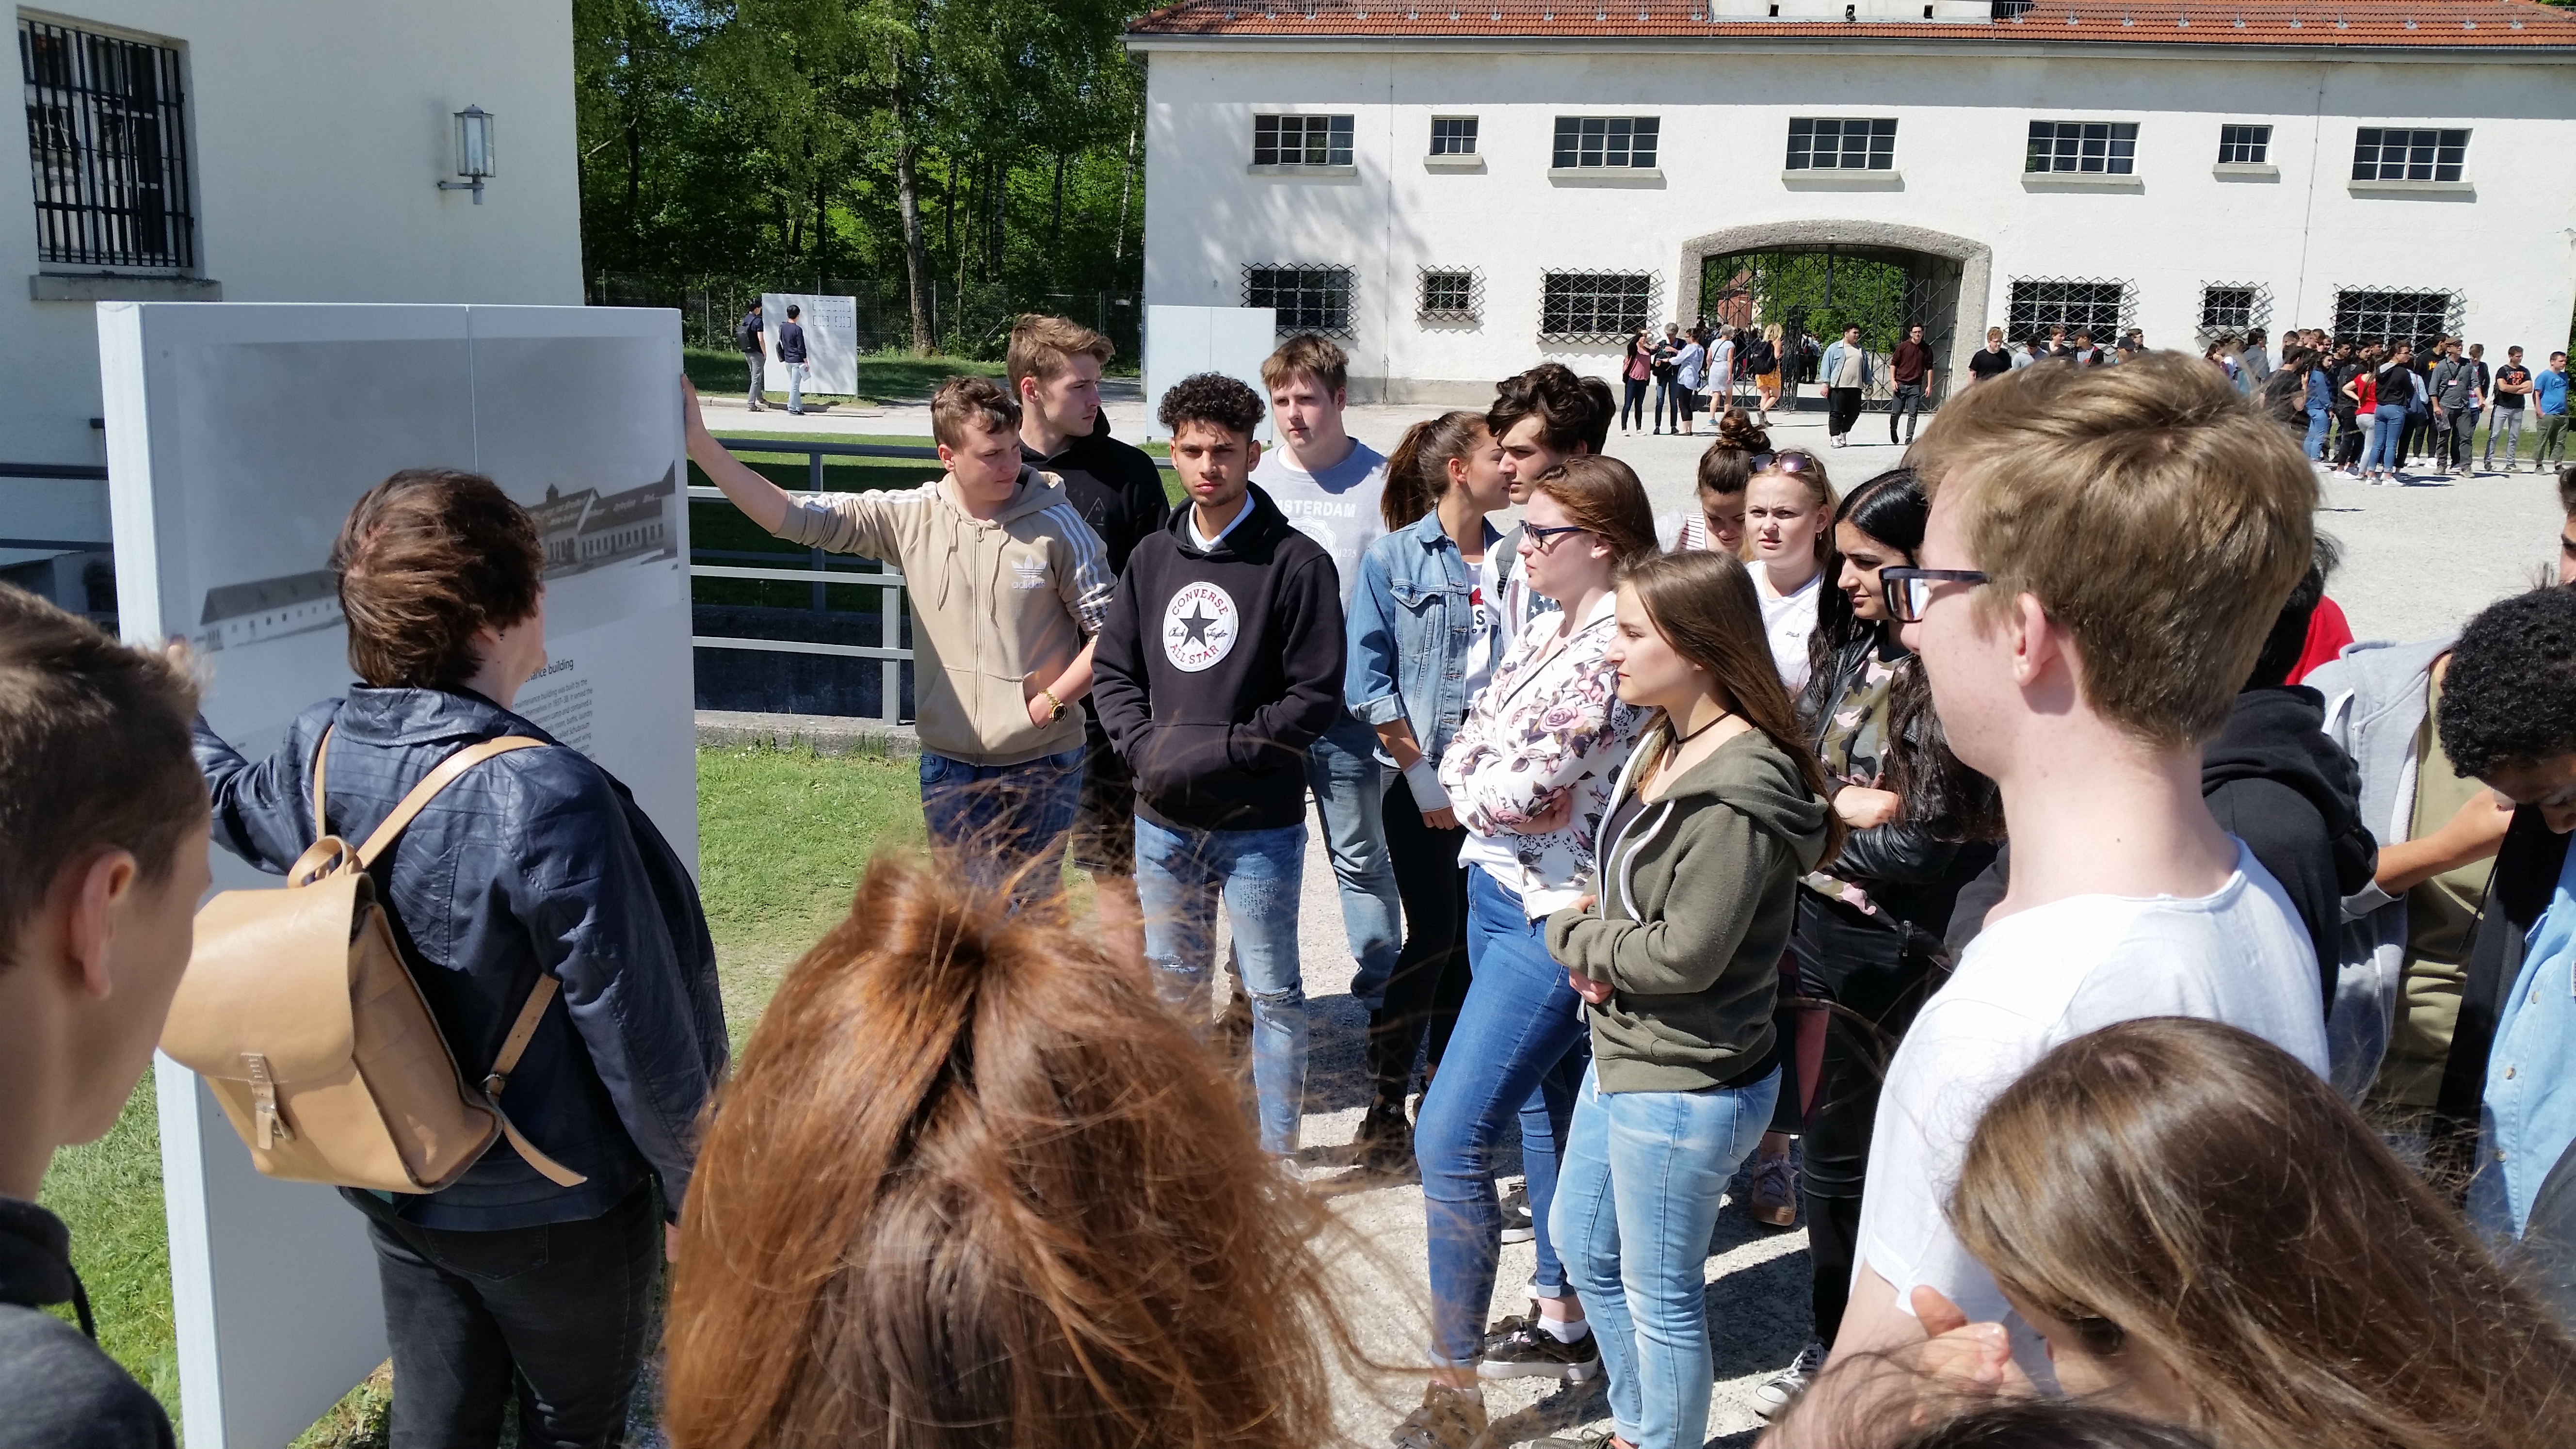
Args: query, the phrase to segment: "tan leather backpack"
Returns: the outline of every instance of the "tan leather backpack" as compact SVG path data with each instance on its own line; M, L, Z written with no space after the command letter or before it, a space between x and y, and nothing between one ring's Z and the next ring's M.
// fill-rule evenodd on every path
M193 951L162 1036L161 1050L205 1079L263 1174L280 1179L411 1194L434 1192L458 1179L502 1135L540 1173L564 1188L587 1181L538 1150L508 1120L497 1100L559 985L541 974L480 1088L466 1080L401 953L367 867L387 850L427 803L458 778L490 758L544 743L516 735L476 743L447 758L411 790L361 847L329 834L323 816L326 728L312 767L317 842L290 868L285 889L220 892L197 913Z

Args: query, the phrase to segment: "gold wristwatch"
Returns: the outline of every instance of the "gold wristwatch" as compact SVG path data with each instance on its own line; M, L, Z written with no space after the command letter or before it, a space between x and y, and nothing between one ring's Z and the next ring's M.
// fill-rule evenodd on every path
M1038 692L1050 704L1049 723L1059 721L1067 714L1067 705L1049 690L1043 688Z

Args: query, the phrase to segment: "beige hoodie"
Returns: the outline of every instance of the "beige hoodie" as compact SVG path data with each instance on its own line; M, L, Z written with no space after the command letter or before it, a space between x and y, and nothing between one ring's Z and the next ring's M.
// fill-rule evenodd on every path
M836 494L793 500L775 536L799 544L896 563L912 599L917 731L924 750L975 765L1010 765L1083 747L1085 731L1077 709L1044 728L1030 724L1026 701L1064 670L1101 626L1113 587L1103 543L1073 506L1059 477L1023 467L1018 493L993 521L976 520L957 503L946 477L910 490Z

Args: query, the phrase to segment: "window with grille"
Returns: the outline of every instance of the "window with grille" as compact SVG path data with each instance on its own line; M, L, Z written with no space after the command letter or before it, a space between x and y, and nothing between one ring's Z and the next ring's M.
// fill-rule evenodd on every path
M1789 123L1786 169L1892 170L1893 148L1897 122L1893 119L1793 118Z
M21 17L19 30L40 264L99 269L185 271L196 262L180 58L176 49Z
M1552 161L1553 169L1609 167L1651 168L1656 166L1659 119L1654 117L1556 117Z
M2137 124L2071 121L2031 121L2029 127L2025 169L2027 173L2069 173L2125 175L2133 174Z
M1481 271L1472 268L1424 267L1419 270L1417 317L1424 322L1473 323L1480 319L1483 282Z
M1471 155L1477 152L1478 117L1435 117L1432 121L1430 155Z
M1349 166L1354 162L1352 145L1354 118L1348 115L1315 116L1263 115L1254 117L1255 131L1253 164L1265 166Z
M2272 128L2268 125L2222 125L2218 160L2219 164L2266 164L2268 160L2268 145Z
M1657 276L1647 272L1551 272L1543 274L1540 338L1545 341L1605 343L1620 342L1647 326L1655 309Z
M1353 271L1347 267L1288 264L1250 265L1243 270L1243 306L1274 308L1280 335L1308 332L1337 337L1352 336Z
M2132 285L2124 280L2098 279L2018 278L2011 281L2006 329L2010 337L2017 340L2045 334L2053 327L2063 327L2070 338L2079 331L2090 331L2097 344L2108 345L2128 323Z
M2461 294L2454 291L2345 288L2336 290L2332 330L2337 339L2387 343L2405 341L2421 346L2458 330L2466 309Z
M2249 329L2269 326L2272 297L2267 286L2259 283L2206 283L2202 289L2197 330L2204 341L2223 334L2244 335Z
M2364 127L2357 129L2352 181L2461 181L2470 132L2466 129L2409 129Z

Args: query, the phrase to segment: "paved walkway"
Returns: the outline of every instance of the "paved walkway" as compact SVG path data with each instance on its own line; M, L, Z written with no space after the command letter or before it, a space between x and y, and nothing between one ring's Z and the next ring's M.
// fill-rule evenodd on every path
M2552 480L2518 473L2378 488L2335 479L2326 484L2321 526L2343 543L2346 563L2329 588L2362 638L2416 638L2455 628L2481 605L2531 582L2554 557L2559 517ZM1322 840L1311 840L1300 921L1306 983L1315 1016L1314 1061L1304 1133L1306 1174L1317 1189L1331 1194L1350 1239L1336 1246L1341 1307L1370 1353L1386 1364L1416 1363L1425 1335L1423 1200L1415 1185L1370 1186L1353 1182L1344 1161L1367 1096L1360 1058L1364 1014L1346 992L1351 968ZM1750 1445L1757 1431L1750 1391L1789 1360L1808 1334L1807 1261L1803 1229L1779 1232L1759 1228L1733 1207L1722 1218L1706 1269L1717 1381L1710 1427L1713 1445ZM1498 1447L1603 1420L1599 1390L1526 1379L1488 1389ZM1884 443L1884 415L1864 415L1849 449L1827 450L1822 412L1775 414L1774 444L1809 447L1826 459L1833 480L1846 488L1897 462L1901 450ZM710 400L711 425L777 431L927 435L927 407L898 405L796 419L782 413L743 417L738 403ZM1661 513L1689 505L1693 465L1708 439L1613 434L1609 451L1638 469ZM1342 1398L1342 1428L1358 1445L1375 1446L1420 1393L1420 1380L1394 1373L1371 1383L1352 1383ZM1437 409L1359 406L1348 414L1353 434L1382 449L1392 448L1406 426ZM1506 1246L1494 1313L1523 1312L1531 1248ZM1142 404L1131 396L1110 400L1112 427L1122 437L1142 437Z

